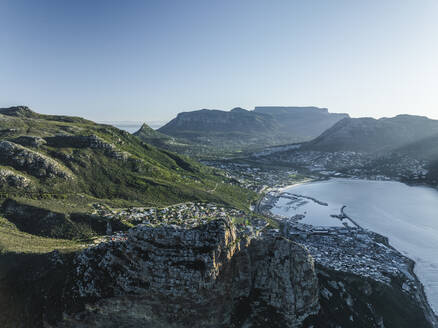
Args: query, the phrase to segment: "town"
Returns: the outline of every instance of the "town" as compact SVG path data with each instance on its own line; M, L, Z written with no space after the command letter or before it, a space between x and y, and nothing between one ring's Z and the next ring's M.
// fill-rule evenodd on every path
M237 183L262 194L260 201L248 212L211 203L191 202L160 208L135 207L131 208L113 209L101 204L95 204L95 214L110 220L119 220L127 223L133 227L158 226L168 225L184 229L194 228L216 219L231 219L240 238L247 237L253 238L267 234L282 238L286 238L305 246L318 265L335 271L354 274L389 285L395 279L402 279L405 292L414 292L417 288L417 282L411 273L412 261L390 246L386 238L361 227L341 209L341 214L331 216L340 222L331 226L315 226L301 222L302 215L287 217L275 215L270 211L280 197L287 197L302 201L312 201L326 207L326 204L310 197L285 192L280 188L294 183L324 178L322 170L332 169L331 163L336 162L346 164L361 157L357 154L345 153L343 157L339 153L322 156L313 155L313 162L308 171L320 173L306 176L290 168L255 165L225 161L208 162L208 164L222 170L228 178L235 179ZM113 232L109 223L106 236L96 239L95 244L110 242L125 242L130 232ZM300 164L305 162L302 156Z
M260 193L270 188L281 188L296 183L318 178L317 175L304 175L299 173L298 170L286 167L265 165L254 163L234 161L204 161L203 164L219 169L229 178L233 179L243 187L251 190Z
M377 180L398 180L409 181L424 180L428 172L427 168L429 164L428 162L412 158L405 155L394 153L390 153L383 156L377 156L351 151L328 152L316 151L307 151L294 150L269 154L268 156L254 156L250 159L262 164L268 165L269 163L282 164L303 174L311 174L323 176L362 178Z

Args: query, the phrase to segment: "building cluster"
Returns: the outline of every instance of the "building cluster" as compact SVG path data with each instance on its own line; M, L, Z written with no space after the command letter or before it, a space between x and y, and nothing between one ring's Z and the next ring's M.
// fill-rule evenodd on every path
M142 226L146 225L150 226L173 225L185 229L190 229L217 219L228 219L232 221L236 227L238 234L245 235L249 235L256 234L268 227L268 222L253 213L246 213L241 210L225 207L210 203L198 203L188 202L161 208L155 208L137 207L117 209L111 209L106 206L99 204L94 204L95 210L93 213L105 218L110 222L113 220L118 220L136 226ZM107 230L107 236L97 239L95 243L106 241L124 241L127 237L127 233L118 231L113 233L110 227Z
M370 231L354 227L347 228L329 227L314 227L312 230L291 232L289 234L291 238L296 239L307 248L315 260L317 264L333 270L354 274L388 284L394 279L405 276L409 269L411 261L393 248L389 247L382 237ZM412 280L411 286L415 289L415 284Z
M261 192L268 188L276 187L280 188L296 182L299 180L304 179L295 169L279 167L268 167L261 165L260 166L253 164L241 163L226 161L203 161L204 164L220 169L225 172L226 176L235 180L238 181L241 186L256 192Z
M324 176L343 176L381 180L393 179L408 180L421 180L425 179L428 172L427 168L428 164L427 161L423 161L412 158L405 155L394 153L390 153L384 156L376 156L363 153L348 151L331 152L311 151L298 151L294 151L275 153L265 157L261 157L257 160L266 163L282 163L294 168L301 172L316 174Z
M342 220L342 225L336 226L316 226L302 223L303 215L299 214L289 217L271 214L270 210L279 197L284 197L285 193L273 190L266 194L260 205L259 211L281 222L281 235L303 245L307 248L317 264L335 271L354 274L380 282L388 284L395 279L404 279L407 275L409 279L404 284L404 288L408 291L416 288L415 279L409 275L412 261L390 246L386 238L380 235L361 227L341 209L341 213L332 217Z

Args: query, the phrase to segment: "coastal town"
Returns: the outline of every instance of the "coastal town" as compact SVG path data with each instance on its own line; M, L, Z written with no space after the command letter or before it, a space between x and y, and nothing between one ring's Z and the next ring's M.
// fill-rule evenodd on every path
M356 275L380 283L389 285L395 281L401 281L402 287L406 293L414 295L421 286L412 271L414 262L389 245L388 240L384 237L360 226L344 211L345 206L340 209L340 213L331 215L333 220L326 226L320 226L304 223L304 215L298 214L287 217L270 212L280 198L287 198L293 207L309 202L313 202L321 206L327 206L326 203L308 196L295 194L284 189L289 185L333 177L362 178L370 159L365 160L361 154L349 152L326 154L314 152L300 153L296 152L293 158L294 168L236 161L211 161L204 164L217 168L228 178L243 186L260 194L260 201L251 206L250 212L211 203L189 202L160 208L148 207L138 207L115 209L99 204L95 204L95 214L107 219L124 221L133 228L171 226L178 229L191 229L204 225L213 220L226 219L234 223L236 231L240 238L246 237L257 238L267 234L279 238L285 238L304 246L312 256L317 266L337 272ZM401 173L400 177L421 177L426 174L424 162L405 162L401 159L391 167L398 165L404 169L410 167L408 176ZM109 223L106 236L95 239L95 244L125 242L129 237L129 231L119 231L113 232ZM387 180L391 178L374 171L375 175L366 175L368 179Z
M271 189L281 188L298 183L335 178L363 179L381 181L402 181L416 183L427 183L428 166L427 162L396 154L389 154L385 157L374 158L359 152L333 152L303 151L293 150L284 152L272 153L267 156L258 155L250 158L235 160L216 160L204 161L203 164L219 169L223 174L241 186L258 193Z
M272 153L267 156L254 156L250 159L265 165L271 163L282 164L303 174L311 174L323 176L362 178L377 180L398 180L421 181L425 179L428 172L427 168L429 163L427 161L415 159L407 156L395 153L390 153L383 156L376 156L358 152L348 151L329 152L315 151L302 151L296 150Z
M278 166L273 166L253 163L234 161L204 161L203 164L219 169L226 177L233 179L243 187L259 193L264 191L269 188L281 188L295 183L318 178L317 175L301 175L298 170L290 168Z
M273 214L269 212L279 197L287 196L301 198L297 195L275 191L270 191L263 198L258 207L253 209L261 214L250 212L246 213L241 210L220 206L210 203L193 202L174 205L162 208L147 208L139 207L116 209L112 209L100 204L95 204L95 214L105 218L109 221L118 220L129 223L133 228L145 226L173 226L182 229L191 229L217 219L229 219L235 224L238 235L242 237L246 236L255 237L262 234L268 234L289 239L303 245L307 248L317 264L338 271L355 274L388 284L395 278L404 275L408 270L412 262L394 249L389 247L385 238L368 230L363 229L345 214L335 217L344 223L340 226L315 226L301 223L302 215L287 217ZM122 242L127 240L129 233L120 231L112 231L110 223L108 222L107 235L95 240L95 244L110 242ZM413 277L411 281L407 281L405 288L416 288ZM315 201L325 205L317 200L305 198L309 201ZM279 223L275 226L272 222Z
M280 222L282 236L305 246L313 257L317 265L339 272L349 273L372 279L381 283L390 284L393 279L402 279L404 283L404 290L410 291L418 288L416 279L410 273L412 266L412 261L390 246L386 238L367 229L363 228L345 212L345 205L340 210L340 214L333 214L330 218L337 220L324 226L319 226L303 223L305 215L297 214L290 216L275 214L271 212L280 198L287 198L298 207L309 201L327 207L327 203L311 197L294 194L280 189L275 189L268 192L262 199L258 208L259 212L271 217Z

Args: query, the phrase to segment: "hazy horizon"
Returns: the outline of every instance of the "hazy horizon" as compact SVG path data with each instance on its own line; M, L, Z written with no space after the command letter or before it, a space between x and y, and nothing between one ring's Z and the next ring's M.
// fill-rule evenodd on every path
M21 0L5 0L0 3L0 41L3 46L0 55L0 107L27 105L37 112L80 116L97 121L169 121L179 112L210 108L229 110L235 107L249 109L266 104L274 106L310 106L325 107L335 113L347 113L354 117L390 117L400 114L420 115L438 119L438 62L438 2L432 0L399 2L395 0L358 2L344 1L329 2L323 1L306 2L292 1L226 1L216 2L194 1L175 2L155 1L85 1L63 2L52 0L31 1Z

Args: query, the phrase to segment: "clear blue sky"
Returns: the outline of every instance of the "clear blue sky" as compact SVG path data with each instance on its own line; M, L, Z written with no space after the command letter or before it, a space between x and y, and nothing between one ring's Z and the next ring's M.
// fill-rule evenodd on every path
M392 116L399 113L419 114L438 118L438 0L370 0L320 1L198 0L115 1L71 0L0 0L0 107L24 103L39 112L82 116L95 120L149 121L170 119L179 112L203 108L230 109L237 106L251 108L257 105L311 105L327 107L334 112L347 112L354 116Z

